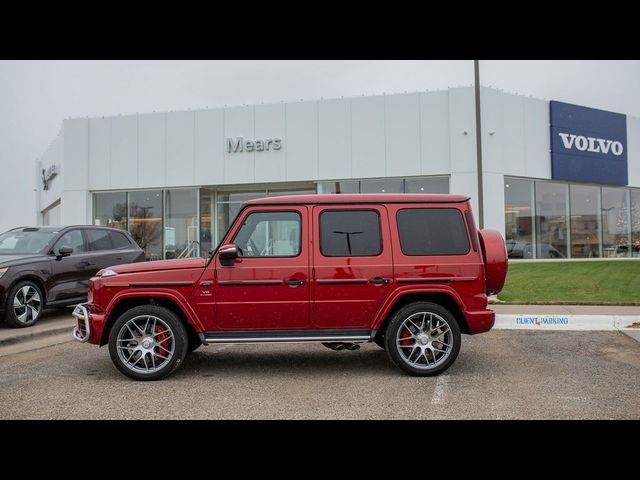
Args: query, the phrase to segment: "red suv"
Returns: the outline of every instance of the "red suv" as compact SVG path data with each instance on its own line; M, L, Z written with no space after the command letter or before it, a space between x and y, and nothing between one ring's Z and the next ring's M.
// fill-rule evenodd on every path
M461 333L474 334L489 331L494 323L494 312L487 309L487 294L501 291L507 272L506 247L500 234L493 230L476 231L468 197L453 195L361 195L285 196L252 200L245 204L218 247L208 259L171 260L115 266L102 270L91 280L88 303L79 305L73 313L79 319L73 333L78 341L108 346L113 363L122 373L137 380L156 380L173 372L188 354L201 345L282 342L298 343L317 342L336 350L357 349L362 342L374 342L386 351L393 363L410 374L424 377L441 373L453 364L460 349Z

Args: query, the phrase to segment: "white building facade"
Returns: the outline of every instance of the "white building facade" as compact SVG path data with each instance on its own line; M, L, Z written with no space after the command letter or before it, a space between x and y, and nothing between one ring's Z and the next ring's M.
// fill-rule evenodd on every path
M128 229L152 259L173 258L186 254L203 255L217 244L245 200L262 196L302 193L402 193L456 193L470 196L476 217L479 211L475 105L473 86L439 91L96 118L65 120L60 133L37 162L39 224L96 224ZM552 102L481 87L483 225L503 232L512 258L564 258L640 256L640 119L623 115L625 139L601 138L598 128L587 124L587 133L571 130L554 132ZM598 183L598 170L603 164L606 172L609 159L625 173ZM576 154L554 158L554 140ZM586 178L582 171L582 156L586 156ZM571 110L561 118L572 120Z

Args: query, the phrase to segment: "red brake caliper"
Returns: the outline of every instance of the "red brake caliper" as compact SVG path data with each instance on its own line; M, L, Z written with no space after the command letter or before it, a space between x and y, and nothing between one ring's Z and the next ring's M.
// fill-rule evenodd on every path
M165 330L161 330L162 327L159 325L156 327L158 331L157 339L158 343L167 350L164 350L160 349L159 353L162 357L166 357L168 355L168 351L170 350L169 342L164 340L168 338L168 336Z
M406 330L402 332L401 337L403 338L407 338L406 340L402 340L401 343L403 345L411 345L411 340L407 337L411 337L410 331Z

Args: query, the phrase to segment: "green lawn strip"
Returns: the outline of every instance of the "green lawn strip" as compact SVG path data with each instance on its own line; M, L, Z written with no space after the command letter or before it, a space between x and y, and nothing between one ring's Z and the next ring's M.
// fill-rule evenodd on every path
M610 261L560 262L510 264L505 287L498 297L502 301L514 304L553 304L640 305L640 261Z

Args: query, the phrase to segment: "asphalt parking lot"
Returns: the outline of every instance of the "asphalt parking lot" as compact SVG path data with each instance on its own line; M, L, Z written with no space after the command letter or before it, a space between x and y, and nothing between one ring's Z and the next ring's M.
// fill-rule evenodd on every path
M6 419L640 419L640 344L620 332L494 331L473 337L464 336L460 357L446 374L433 378L415 378L405 375L390 363L385 352L374 344L366 344L361 350L336 352L319 345L267 345L202 347L186 360L181 369L161 382L134 382L121 375L112 364L106 349L72 342L0 357L0 418Z

